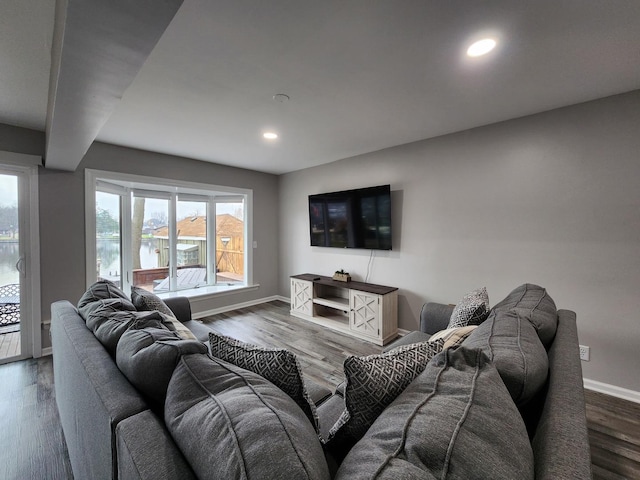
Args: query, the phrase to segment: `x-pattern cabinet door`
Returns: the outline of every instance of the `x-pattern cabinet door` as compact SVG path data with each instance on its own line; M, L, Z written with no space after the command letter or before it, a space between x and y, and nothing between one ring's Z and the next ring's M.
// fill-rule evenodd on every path
M380 295L373 295L359 291L351 290L350 294L351 326L351 330L371 337L378 337L380 333Z
M291 278L291 309L296 312L311 316L313 315L313 283L308 281L300 280Z

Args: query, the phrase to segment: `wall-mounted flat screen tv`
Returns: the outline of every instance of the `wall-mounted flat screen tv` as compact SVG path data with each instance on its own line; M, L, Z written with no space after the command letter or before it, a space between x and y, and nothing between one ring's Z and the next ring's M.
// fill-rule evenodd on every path
M309 195L309 217L311 246L388 250L392 250L391 207L390 184L372 187L313 195Z

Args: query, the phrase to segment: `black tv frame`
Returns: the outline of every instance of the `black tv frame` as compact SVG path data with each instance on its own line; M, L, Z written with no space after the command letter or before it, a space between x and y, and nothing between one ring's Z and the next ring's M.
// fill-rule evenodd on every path
M309 222L310 242L311 246L339 248L349 248L373 250L392 250L391 205L391 192L390 185L381 185L372 187L309 195Z

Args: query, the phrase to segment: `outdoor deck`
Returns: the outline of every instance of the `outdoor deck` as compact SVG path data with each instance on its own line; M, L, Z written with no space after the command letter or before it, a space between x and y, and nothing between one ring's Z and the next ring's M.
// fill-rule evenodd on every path
M0 333L0 359L16 356L20 354L20 331L15 331L10 333Z

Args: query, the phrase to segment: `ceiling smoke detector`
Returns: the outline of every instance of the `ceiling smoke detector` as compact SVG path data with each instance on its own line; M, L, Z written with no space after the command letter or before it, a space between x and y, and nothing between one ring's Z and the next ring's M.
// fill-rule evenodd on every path
M273 95L273 100L274 100L280 103L284 103L290 100L290 97L287 95L282 93L278 93L278 94Z

